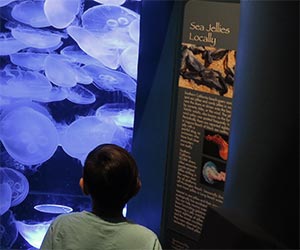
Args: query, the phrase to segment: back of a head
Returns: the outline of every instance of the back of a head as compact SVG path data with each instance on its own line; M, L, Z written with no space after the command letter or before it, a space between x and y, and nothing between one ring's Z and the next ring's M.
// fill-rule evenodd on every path
M140 186L139 183L139 177L137 165L134 159L125 149L113 144L101 144L89 153L85 161L83 173L84 185L84 191L89 194L90 194L94 202L101 204L108 209L121 209L128 201L131 198L138 192Z

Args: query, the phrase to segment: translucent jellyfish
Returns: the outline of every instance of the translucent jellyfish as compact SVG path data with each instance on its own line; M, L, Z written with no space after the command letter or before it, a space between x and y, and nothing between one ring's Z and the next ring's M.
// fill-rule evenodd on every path
M34 71L26 71L19 68L8 67L7 66L4 70L0 70L0 80L1 78L0 87L1 91L0 95L8 97L21 98L33 98L41 96L46 95L51 91L52 85L44 75L38 72Z
M15 223L15 219L11 211L10 210L8 211L0 217L0 222L1 220L0 227L0 243L1 249L11 249L11 248L15 242L18 236L18 231Z
M91 84L93 82L93 78L90 76L88 74L85 70L80 67L76 65L75 65L73 69L75 70L76 78L77 82L85 85Z
M77 14L79 13L81 4L81 0L45 0L44 7L44 11L47 18L50 24L54 27L60 29L66 28L68 26L73 22Z
M33 27L38 28L50 26L50 24L44 12L44 1L33 1L29 0L31 1L24 1L14 6L11 13L12 17L16 20L25 24L27 24Z
M97 109L95 115L98 119L102 120L106 120L108 121L112 120L119 126L131 128L133 128L134 122L134 110L127 107L126 108L127 105L120 103L108 103L103 105Z
M121 5L127 1L125 0L94 0L94 1L102 4L117 5Z
M214 178L212 177L219 174L219 172L217 170L216 166L213 162L209 161L205 163L203 168L202 171L203 176L206 181L207 182L211 184L215 183L214 182Z
M35 97L34 100L37 101L45 103L60 101L61 101L67 98L69 94L69 92L66 88L60 87L52 87L51 91L43 96Z
M71 62L80 63L78 64L93 65L104 66L100 61L90 56L83 51L77 46L71 45L72 46L67 46L63 48L60 52L63 55L69 58Z
M7 192L6 195L10 195L7 193L12 193L11 194L10 200L11 206L15 206L19 204L27 197L29 190L29 184L27 178L20 172L10 168L2 167L0 169L0 184L4 186L8 184L11 191L9 192L7 186L5 187ZM2 193L3 195L4 190L1 190L1 195ZM2 195L1 196L1 201L2 199Z
M58 134L56 128L50 119L45 115L30 107L20 106L7 113L1 121L0 128L0 138L6 150L12 158L25 165L31 165L40 164L52 157L58 145Z
M138 47L136 44L135 46L131 46L124 50L121 55L120 58L120 64L122 68L126 73L132 77L132 78L137 79L138 62L138 58L139 54Z
M44 70L44 61L48 54L44 53L26 52L20 52L18 53L10 54L10 61L16 65L27 68L33 70L38 70L36 71Z
M64 34L47 30L37 29L26 26L16 25L12 23L8 23L7 22L6 27L11 30L11 33L14 38L23 43L29 47L44 49L45 49L57 46L57 45L61 44L61 39L66 37Z
M102 89L108 91L121 91L126 95L134 100L134 95L136 92L136 82L130 77L128 75L118 71L111 70L106 68L93 65L85 65L87 66L83 66L83 69L87 71L93 78L94 80L93 84L100 89Z
M22 221L17 221L16 219L16 225L19 232L24 239L32 246L38 249L39 249L41 245L47 231L52 221L53 220L34 224Z
M99 5L88 9L83 13L82 17L82 23L83 27L90 31L97 33L105 33L109 32L118 28L121 29L127 28L133 20L138 19L140 15L126 8L121 6L107 5Z
M119 57L120 55L119 50L114 48L102 46L102 45L99 39L92 33L86 29L76 26L69 26L67 29L68 34L73 38L81 49L86 53L92 57L96 59L107 67L111 68L112 69L117 69L119 66Z
M9 33L0 33L0 56L5 56L10 54L15 53L27 47L29 47L20 41L18 40L17 40Z
M69 93L67 97L68 100L74 103L79 104L90 104L95 102L96 101L96 97L95 96L91 91L84 87L80 85L77 85L69 89Z
M3 215L11 206L12 191L9 184L7 183L0 183L0 195L1 199L0 210L0 215ZM1 175L0 178L2 178Z
M55 204L42 204L34 206L34 210L35 208L36 210L44 213L59 214L69 213L73 211L73 209L71 207L63 205Z
M129 26L129 34L132 39L137 43L139 43L140 35L140 19L135 19L137 20L133 20Z
M17 0L0 0L0 7L6 6L7 5Z
M93 116L87 116L79 119L70 124L65 131L63 131L61 139L61 145L64 151L70 156L78 159L83 161L89 152L98 145L104 143L109 143L113 141L114 135L118 129L118 127L115 123L102 121Z
M77 84L76 73L67 57L57 54L51 54L46 57L45 62L45 74L49 80L53 83L58 86L65 87L72 87L76 85Z

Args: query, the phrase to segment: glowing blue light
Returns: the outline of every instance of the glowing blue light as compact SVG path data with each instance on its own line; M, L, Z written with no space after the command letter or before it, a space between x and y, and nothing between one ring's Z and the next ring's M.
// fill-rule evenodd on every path
M73 211L74 210L70 207L62 205L54 204L42 204L34 206L34 210L35 209L38 211L45 213L60 214L69 213Z
M41 245L47 231L52 221L43 222L34 224L31 224L20 221L16 221L16 225L19 232L22 237L32 246L38 249L39 249Z
M65 28L71 24L74 20L76 16L79 12L81 4L81 0L45 0L44 7L44 11L47 18L50 24L54 27L60 29Z
M3 197L5 197L9 200L5 202L10 203L10 207L15 206L19 204L25 199L28 194L29 190L29 184L27 178L20 172L10 168L1 167L0 170L0 181L1 187L3 187L4 189L1 188L1 203ZM8 209L4 212L4 206L1 208L3 208L2 214L4 214ZM7 208L8 203L5 206Z
M14 109L10 112L1 120L0 131L0 138L7 152L15 159L22 164L29 165L40 164L49 159L54 153L58 145L58 134L54 125L50 119L43 114L29 107L19 107Z
M6 6L7 5L11 3L12 2L17 1L15 0L0 0L0 7Z
M0 215L3 215L11 206L12 191L10 185L7 183L0 183L0 195L1 199L0 210ZM0 176L2 179L2 173Z
M25 24L27 24L33 27L39 28L44 27L50 26L50 25L44 12L44 2L42 1L23 1L13 7L11 14L14 19Z
M117 5L121 5L127 1L125 0L94 0L94 1L102 4Z

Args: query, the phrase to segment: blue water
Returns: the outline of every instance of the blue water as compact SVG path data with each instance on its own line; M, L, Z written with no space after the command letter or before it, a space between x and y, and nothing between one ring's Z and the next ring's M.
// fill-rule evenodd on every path
M39 0L35 1L27 0L0 0L0 22L1 26L0 39L0 177L0 214L1 218L0 231L1 249L27 249L38 248L51 221L67 207L71 211L90 210L90 200L81 193L78 183L82 173L82 165L88 152L101 143L115 143L130 151L132 141L134 121L135 99L137 84L137 69L140 27L140 1L128 0L88 0Z

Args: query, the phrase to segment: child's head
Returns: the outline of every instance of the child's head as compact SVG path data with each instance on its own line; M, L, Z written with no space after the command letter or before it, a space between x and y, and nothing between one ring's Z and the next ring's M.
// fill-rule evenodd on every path
M139 178L138 168L134 159L125 149L113 144L101 144L89 153L84 163L83 178L80 182L81 186L85 194L90 194L94 202L103 209L112 210L121 210L131 197L132 198L139 190L141 185Z

